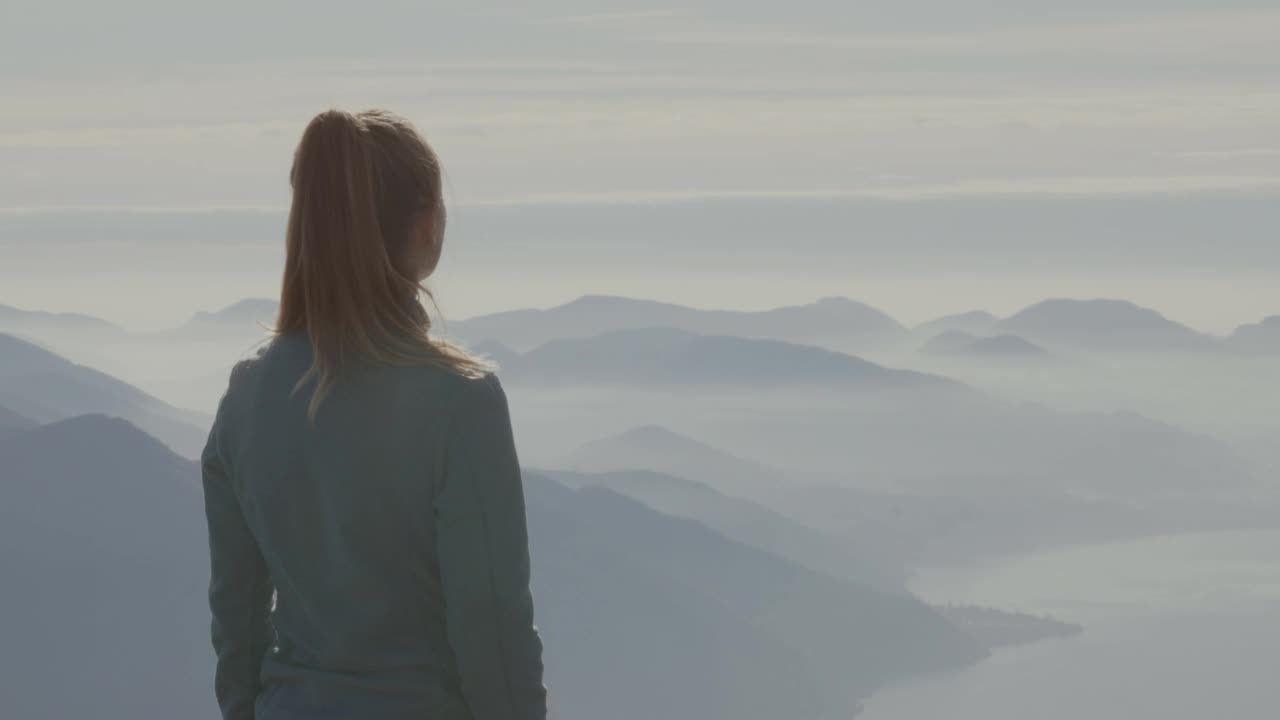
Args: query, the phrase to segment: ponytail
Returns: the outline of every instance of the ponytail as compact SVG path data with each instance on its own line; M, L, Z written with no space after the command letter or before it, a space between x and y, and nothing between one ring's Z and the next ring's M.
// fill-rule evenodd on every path
M316 384L307 412L313 421L325 395L357 362L440 365L470 377L482 374L490 368L458 348L428 336L429 321L416 296L424 291L411 270L402 268L414 214L439 202L439 167L434 154L407 121L379 110L356 115L336 109L317 114L307 127L297 149L291 175L293 199L288 220L285 269L276 332L306 331L313 349L314 363L297 387L314 378Z

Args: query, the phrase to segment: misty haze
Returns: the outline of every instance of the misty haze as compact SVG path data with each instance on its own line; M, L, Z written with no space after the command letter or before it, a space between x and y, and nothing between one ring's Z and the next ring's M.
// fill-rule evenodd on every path
M248 4L179 8L137 1L59 9L19 0L0 19L0 465L0 693L6 718L216 718L199 459L232 365L269 343L278 308L292 151L308 118L325 107L390 107L413 119L440 153L447 174L448 237L431 303L432 330L494 361L507 392L524 480L537 625L545 644L546 684L556 720L1270 719L1280 699L1280 343L1280 9L1246 1L1022 2L1017 9L911 2L777 4L699 0L676 7L555 0L516 10L498 3Z

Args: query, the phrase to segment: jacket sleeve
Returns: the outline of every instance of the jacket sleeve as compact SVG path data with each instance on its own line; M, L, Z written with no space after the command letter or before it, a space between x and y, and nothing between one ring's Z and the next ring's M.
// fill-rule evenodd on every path
M439 564L443 585L449 638L458 666L463 694L476 720L543 720L546 716L546 691L543 684L542 644L534 624L524 495L505 394L495 375L467 381L457 397L446 442L443 474L435 502Z
M246 521L218 443L218 421L216 421L202 455L202 479L210 550L211 570L208 597L212 613L211 634L216 657L214 690L224 720L253 720L263 656L273 641L269 617L271 600L274 590L266 564Z

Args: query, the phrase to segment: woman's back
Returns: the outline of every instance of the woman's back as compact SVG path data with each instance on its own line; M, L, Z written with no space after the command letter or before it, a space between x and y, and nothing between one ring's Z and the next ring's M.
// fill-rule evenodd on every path
M225 718L360 718L496 719L545 717L540 643L533 622L523 498L505 396L495 376L470 378L440 367L366 364L331 386L313 421L307 413L316 382L305 378L314 362L312 346L305 333L281 333L256 359L239 364L233 374L202 459L213 564L210 594L219 662L217 688ZM267 615L273 587L277 596L274 611Z

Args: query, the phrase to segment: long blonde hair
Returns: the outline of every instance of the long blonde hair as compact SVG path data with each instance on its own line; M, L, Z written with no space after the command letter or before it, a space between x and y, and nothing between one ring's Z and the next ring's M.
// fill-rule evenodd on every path
M356 362L370 362L393 365L435 365L472 377L481 375L491 367L456 346L428 335L430 320L418 300L418 293L431 294L419 281L415 261L422 249L414 247L414 231L424 213L440 239L444 221L441 166L435 153L407 119L380 109L353 114L335 109L319 113L308 125L298 146L290 176L293 194L287 229L287 250L276 334L303 330L308 336L314 352L313 365L298 383L299 388L313 377L317 383L307 412L313 421L324 396Z

